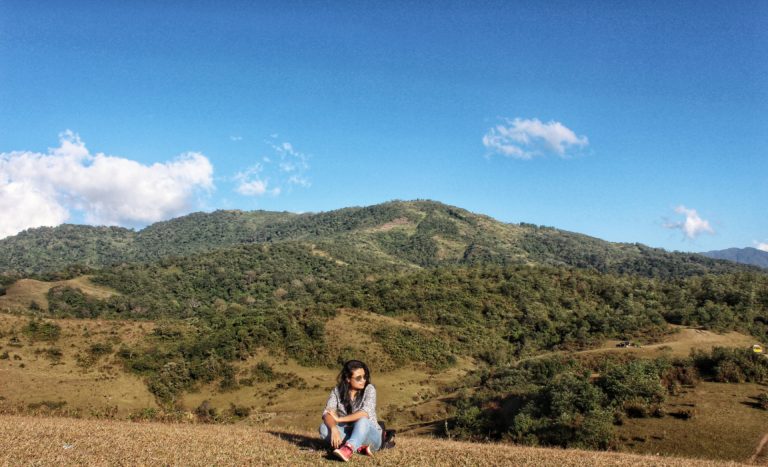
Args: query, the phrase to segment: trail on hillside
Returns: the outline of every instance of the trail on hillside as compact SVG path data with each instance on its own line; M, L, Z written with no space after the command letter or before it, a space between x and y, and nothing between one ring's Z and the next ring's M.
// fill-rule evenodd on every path
M758 445L757 445L756 449L754 453L746 463L753 464L757 462L758 458L763 457L768 460L768 452L762 453L768 443L768 431L762 438Z

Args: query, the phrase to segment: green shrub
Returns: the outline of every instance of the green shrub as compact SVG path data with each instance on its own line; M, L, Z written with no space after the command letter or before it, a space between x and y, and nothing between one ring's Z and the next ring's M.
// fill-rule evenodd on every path
M34 342L38 341L53 342L57 341L60 337L61 331L61 327L55 323L42 321L43 320L30 320L22 329L22 331L28 338Z
M759 407L765 410L768 410L768 392L760 393L757 397L757 402Z
M45 409L50 411L59 410L63 408L67 403L66 401L56 401L44 400L44 401L33 403L29 403L27 407L31 410Z
M269 382L273 381L276 377L276 375L272 368L268 363L264 361L260 361L251 369L251 373L257 382Z
M246 418L250 415L251 411L251 407L242 406L231 403L228 411L229 415L237 419L241 419Z
M213 423L218 420L218 416L217 411L211 404L210 400L204 400L195 410L194 412L199 422L206 423Z
M104 355L107 355L113 352L113 349L111 344L105 342L103 343L95 343L90 345L88 351L91 355L98 358Z
M701 374L706 375L719 382L753 382L760 383L768 381L768 359L761 355L755 353L750 349L738 349L719 347L714 347L710 352L700 351L692 351L691 359Z

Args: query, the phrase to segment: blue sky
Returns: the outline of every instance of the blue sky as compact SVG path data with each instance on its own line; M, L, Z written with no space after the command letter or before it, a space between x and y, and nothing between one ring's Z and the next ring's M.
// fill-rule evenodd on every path
M768 217L766 213L768 161L768 2L420 2L215 2L173 1L80 2L0 0L0 213L0 237L31 227L66 222L135 226L197 210L219 209L321 211L398 199L432 198L506 221L549 225L614 241L637 242L673 250L697 251L750 246L768 248Z

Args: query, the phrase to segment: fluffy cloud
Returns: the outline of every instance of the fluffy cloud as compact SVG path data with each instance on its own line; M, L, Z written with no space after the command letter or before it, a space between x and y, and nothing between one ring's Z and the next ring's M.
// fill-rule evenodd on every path
M703 233L715 234L715 232L710 225L708 221L701 218L695 209L689 209L682 205L675 208L675 212L685 216L685 220L676 222L668 222L663 225L667 228L681 230L686 238L693 239Z
M209 190L213 188L213 167L204 155L192 152L184 154L169 162L144 165L132 160L100 153L92 155L78 136L69 130L60 135L60 147L49 149L48 154L18 151L0 154L0 208L4 214L0 220L0 237L12 235L30 227L57 225L69 219L72 211L81 212L86 222L91 224L136 226L158 221L183 214L193 208L195 196L200 189Z
M567 150L573 147L580 148L586 147L589 143L587 136L579 136L560 122L552 121L544 123L537 119L526 119L516 118L512 120L507 120L506 125L500 124L488 130L482 140L483 144L489 151L509 157L521 159L530 159L552 153L561 157L567 157Z
M756 244L756 248L760 250L768 252L768 243L764 242L761 242Z
M279 187L268 190L269 180L262 178L263 167L261 164L257 164L240 173L236 174L234 178L238 183L235 191L241 195L250 196L260 196L267 195L276 196L280 194L281 190Z
M59 204L56 199L39 190L32 184L25 182L0 183L0 212L4 213L0 219L0 238L14 235L30 227L45 226L56 226L66 221L69 216L68 210Z

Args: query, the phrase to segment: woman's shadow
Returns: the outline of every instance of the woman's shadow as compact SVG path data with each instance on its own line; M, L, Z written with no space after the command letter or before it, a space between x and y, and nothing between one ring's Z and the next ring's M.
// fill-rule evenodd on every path
M309 451L315 451L323 453L327 459L336 459L326 445L326 443L318 437L312 437L304 435L292 433L269 430L266 432L280 439L296 445L300 450Z

